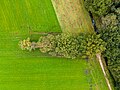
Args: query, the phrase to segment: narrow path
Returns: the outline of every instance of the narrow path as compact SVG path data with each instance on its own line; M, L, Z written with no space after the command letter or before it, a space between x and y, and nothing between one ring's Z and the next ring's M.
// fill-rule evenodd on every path
M106 80L106 82L108 86L109 90L112 90L110 83L107 77L107 75L104 68L102 61L101 56L102 55L98 54L96 55L98 59L103 72L104 76Z

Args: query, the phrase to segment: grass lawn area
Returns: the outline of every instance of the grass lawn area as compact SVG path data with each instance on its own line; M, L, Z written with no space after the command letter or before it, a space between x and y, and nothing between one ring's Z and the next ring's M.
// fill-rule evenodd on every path
M108 90L103 74L100 67L96 65L97 61L93 61L91 65L84 60L80 60L78 59L74 60L61 58L50 57L40 53L39 51L40 50L31 52L23 51L18 47L18 44L19 40L23 39L29 36L30 37L35 40L40 36L38 35L34 35L29 32L61 32L61 30L56 17L54 10L50 1L51 0L0 0L0 90Z

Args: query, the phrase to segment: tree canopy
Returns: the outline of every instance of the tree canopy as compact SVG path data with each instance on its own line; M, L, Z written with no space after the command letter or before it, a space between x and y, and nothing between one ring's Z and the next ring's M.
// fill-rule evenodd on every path
M85 0L85 6L87 10L97 15L101 16L107 14L110 9L109 8L112 4L112 0Z
M67 34L61 33L63 34L53 35L49 34L46 36L41 36L39 40L34 44L36 45L31 44L34 42L30 42L30 39L24 40L20 41L20 46L23 50L27 49L25 50L29 50L31 51L32 49L39 48L41 52L51 54L49 55L56 56L70 58L74 59L75 58L81 58L79 57L86 58L92 58L97 54L103 52L105 50L105 46L106 44L100 37L100 35L93 34L91 35L85 34L81 34L74 36ZM26 43L24 46L24 42L27 42L29 43L29 45Z

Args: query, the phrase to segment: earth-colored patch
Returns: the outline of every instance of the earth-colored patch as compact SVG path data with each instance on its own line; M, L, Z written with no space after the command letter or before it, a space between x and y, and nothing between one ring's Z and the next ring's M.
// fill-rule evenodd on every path
M60 24L63 31L64 32L68 32L77 33L81 32L88 33L93 33L94 31L91 21L91 20L88 13L85 8L84 5L84 4L83 0L52 0L53 5L58 18Z

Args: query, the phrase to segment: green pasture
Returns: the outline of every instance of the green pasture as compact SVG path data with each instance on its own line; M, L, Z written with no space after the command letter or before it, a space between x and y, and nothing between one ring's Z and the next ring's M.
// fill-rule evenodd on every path
M35 32L61 32L60 26L59 25L53 8L50 0L0 0L0 90L108 90L103 74L100 67L96 65L97 61L92 62L92 65L85 60L75 59L77 60L66 59L62 58L58 58L47 56L49 55L41 54L38 50L30 52L26 51L22 51L18 46L18 42L22 39L29 37L30 37L34 40L38 39L39 35L40 34L32 34Z
M2 29L6 30L10 32L17 32L18 30L18 33L22 33L30 31L34 31L35 32L40 31L45 32L49 31L50 32L52 31L57 32L55 31L59 32L61 31L54 11L52 5L51 1L49 0L0 0L0 23L2 23L2 25L0 25L0 29Z

